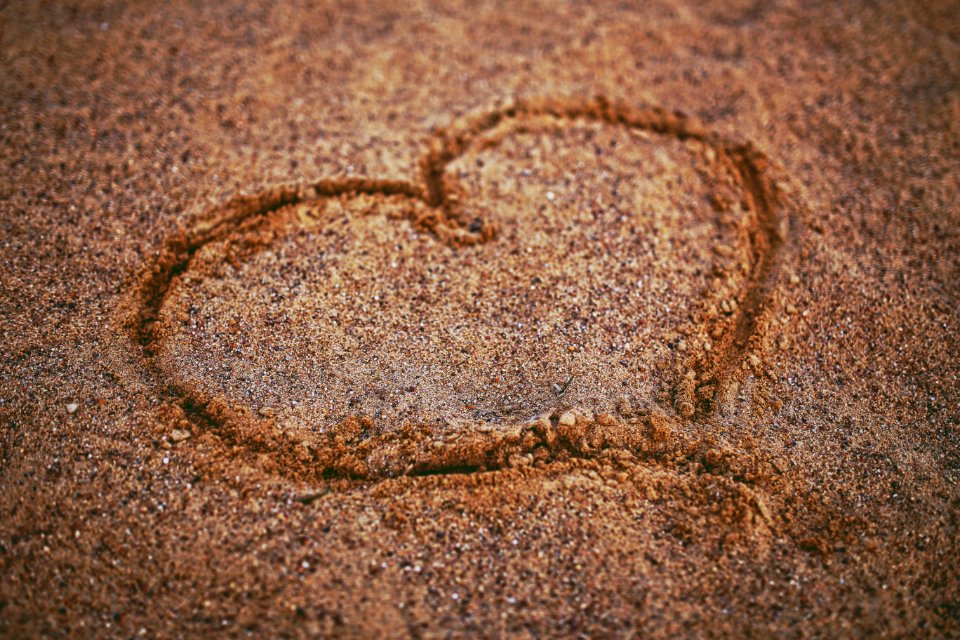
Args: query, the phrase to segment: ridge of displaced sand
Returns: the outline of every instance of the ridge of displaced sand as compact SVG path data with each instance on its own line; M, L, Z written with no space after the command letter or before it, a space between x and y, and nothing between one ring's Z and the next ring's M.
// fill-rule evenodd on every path
M154 380L169 400L163 411L184 429L212 432L241 449L268 455L276 472L302 479L335 477L373 479L405 475L460 474L540 463L573 457L612 461L628 457L659 461L694 460L714 469L736 454L717 450L681 436L677 424L710 419L727 379L736 373L759 331L779 274L780 253L789 223L784 213L788 206L775 180L769 174L769 161L748 143L732 143L681 114L654 108L636 108L599 97L585 100L548 98L510 102L462 119L436 133L418 164L418 181L357 178L321 180L310 184L277 187L251 196L238 197L212 209L164 241L158 257L146 270L132 302L118 317ZM745 200L749 270L732 321L713 327L714 347L683 367L671 385L676 416L664 411L594 415L589 411L558 408L524 424L495 429L481 425L476 430L440 433L410 424L381 434L363 416L349 416L319 443L294 442L271 421L202 391L162 368L155 356L162 335L155 327L172 282L190 268L194 254L209 243L258 230L291 205L332 198L350 198L360 195L407 198L427 205L410 208L410 222L452 246L482 243L493 239L497 229L489 222L467 224L460 212L461 198L444 181L446 168L486 134L506 123L547 116L561 120L592 121L701 142L732 166L741 183Z

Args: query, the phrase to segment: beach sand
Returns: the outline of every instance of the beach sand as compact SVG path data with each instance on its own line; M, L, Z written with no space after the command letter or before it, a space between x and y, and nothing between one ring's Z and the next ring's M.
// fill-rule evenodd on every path
M323 3L136 6L132 3L8 4L0 12L0 331L0 635L7 637L383 636L440 637L948 637L960 634L960 14L955 3L662 2L648 3Z

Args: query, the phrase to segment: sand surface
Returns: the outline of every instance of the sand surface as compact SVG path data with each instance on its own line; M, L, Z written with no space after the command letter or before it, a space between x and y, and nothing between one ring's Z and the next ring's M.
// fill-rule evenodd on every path
M0 635L7 637L302 637L952 637L960 633L960 11L955 3L664 2L636 4L231 3L227 6L9 3L0 10L0 332Z

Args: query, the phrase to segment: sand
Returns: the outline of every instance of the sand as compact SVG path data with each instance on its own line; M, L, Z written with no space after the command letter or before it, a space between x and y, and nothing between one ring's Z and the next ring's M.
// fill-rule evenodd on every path
M960 207L960 11L954 6L669 1L638 6L533 4L440 6L401 3L136 7L123 5L5 6L1 50L0 309L5 347L0 362L0 634L7 636L663 637L818 636L944 637L960 634L960 363Z

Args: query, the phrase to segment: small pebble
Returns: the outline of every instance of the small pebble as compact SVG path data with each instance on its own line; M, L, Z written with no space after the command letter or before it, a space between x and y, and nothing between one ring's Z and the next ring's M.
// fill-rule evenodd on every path
M719 244L714 246L714 251L719 255L723 257L728 257L732 256L734 252L733 248L728 245L724 244Z
M772 523L772 519L771 514L767 506L763 500L759 496L755 496L755 500L756 506L759 512L762 517L768 524Z
M70 403L66 405L66 409L69 414L73 414L78 408L78 404L76 403Z
M192 434L189 431L180 429L173 429L170 435L170 440L176 443L183 441L191 437Z
M568 426L572 426L576 424L576 418L573 412L567 411L560 416L558 421L560 425Z
M505 438L507 442L512 444L520 441L523 434L521 429L516 427L511 429L505 433Z
M511 455L508 459L508 463L510 467L517 467L528 466L532 464L534 460L533 454L517 454L515 455Z

